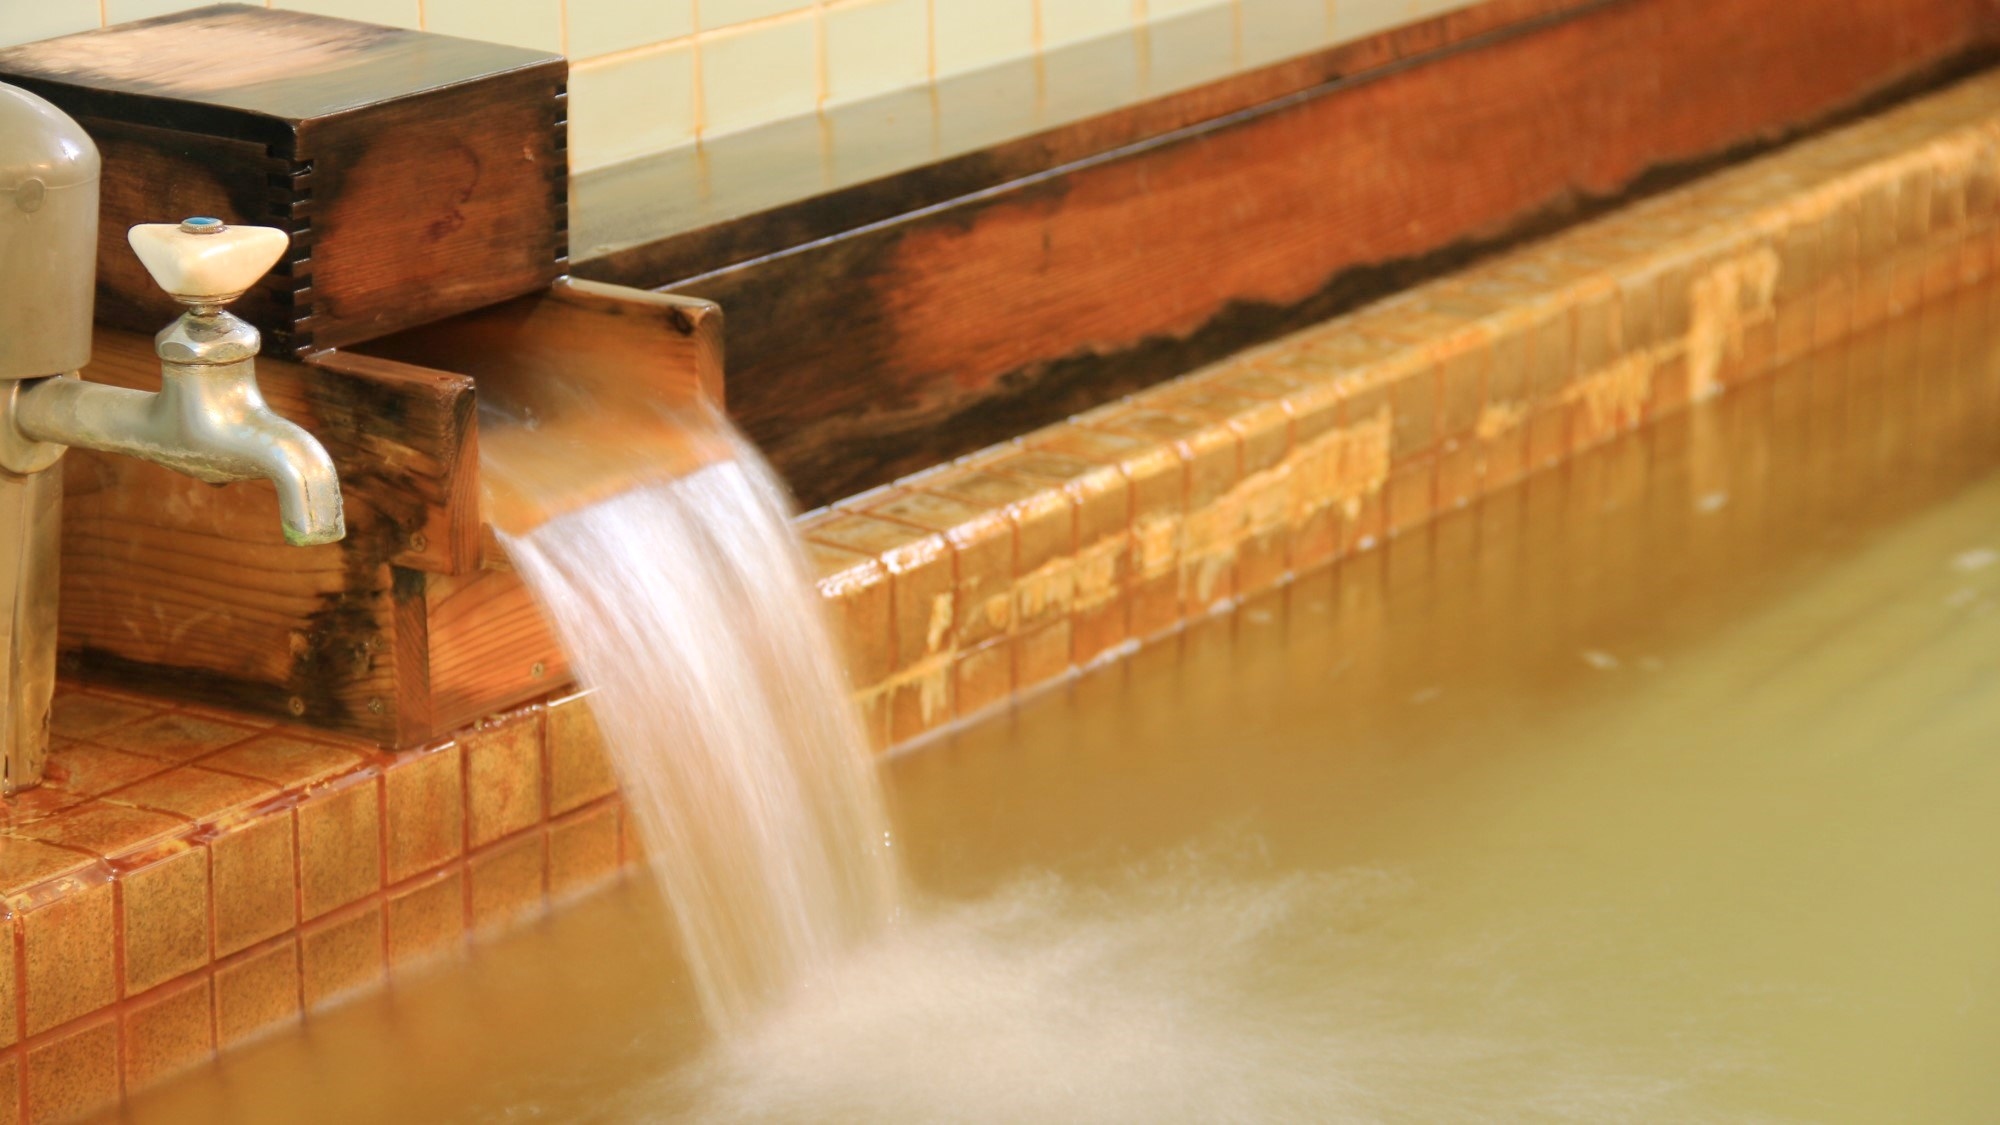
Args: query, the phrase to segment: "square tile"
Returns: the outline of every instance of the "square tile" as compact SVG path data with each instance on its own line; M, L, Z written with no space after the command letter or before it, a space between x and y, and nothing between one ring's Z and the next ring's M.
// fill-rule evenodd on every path
M383 774L386 820L386 879L393 884L443 865L462 854L464 847L465 815L465 781L461 746L454 742L439 748L398 755Z
M98 0L45 0L28 6L11 6L5 26L0 29L0 46L9 46L91 30L100 26L100 9Z
M894 662L891 629L891 589L887 572L877 559L810 541L806 545L809 562L813 565L818 589L829 616L834 638L852 685L862 689L879 683L890 674Z
M201 1065L214 1055L211 980L205 974L189 981L176 983L136 999L122 1012L124 1082L128 1093L137 1093Z
M183 842L175 849L143 865L123 870L118 875L120 922L119 930L123 948L124 995L140 993L207 964L210 956L209 855L205 846Z
M1065 619L1026 632L1015 639L1014 691L1028 691L1063 677L1071 669L1072 639L1071 621Z
M84 740L93 739L117 727L158 713L159 709L127 700L74 690L60 690L53 697L51 711L51 732L54 737Z
M278 787L271 783L191 766L171 769L111 792L104 797L105 802L179 815L194 820L209 821L234 813L244 812L279 795Z
M13 897L51 880L81 872L99 864L91 857L37 841L13 836L0 836L0 896Z
M890 581L892 660L896 670L907 670L929 661L952 648L956 582L953 554L943 534L858 513L835 510L801 523L800 532L813 541L879 559L888 568Z
M694 141L698 125L695 73L695 47L687 42L640 53L582 63L571 69L569 80L568 144L573 175L660 152Z
M1130 0L1044 0L1041 6L1042 28L1042 47L1045 51L1068 44L1133 30L1136 25L1135 9Z
M24 1034L31 1037L106 1007L117 999L114 887L106 878L78 882L40 905L20 912L23 958Z
M708 30L786 14L806 11L813 7L815 0L702 0L700 14L700 28Z
M473 926L482 929L502 928L541 913L544 906L545 884L545 838L542 832L530 832L469 857L467 864L470 911Z
M24 1055L26 1108L30 1120L41 1122L71 1121L113 1107L120 1098L118 1023L109 1016L27 1049Z
M383 875L381 797L378 780L371 776L355 784L315 794L297 806L297 825L302 918L310 919L356 901L380 889Z
M961 718L973 715L1008 698L1014 690L1012 648L1007 640L1001 639L959 655L954 663L954 688L956 715Z
M538 709L513 716L502 722L468 733L459 740L465 761L467 839L470 846L477 847L537 824L543 817L542 768L542 715Z
M326 743L275 733L261 736L206 757L201 764L206 768L261 780L285 789L301 789L363 768L370 763L361 753Z
M616 802L605 802L552 823L549 832L549 890L552 897L573 896L595 888L616 877L620 869L620 846L619 807Z
M405 967L459 948L466 935L466 913L465 882L462 870L456 867L392 893L387 900L387 941L391 968Z
M168 769L170 764L157 759L82 743L70 743L55 748L48 759L45 771L44 787L75 795L80 798L95 797Z
M829 105L850 102L926 83L930 76L930 0L865 0L828 7L824 14L826 82L825 99Z
M120 750L174 762L186 762L258 735L260 728L217 720L204 716L175 712L120 727L115 732L98 735L94 741Z
M865 514L944 535L952 550L955 579L952 637L955 648L970 647L1011 632L1014 622L1013 585L1015 577L1015 527L1004 511L906 487L897 487L858 503L855 509Z
M598 55L638 48L690 35L694 29L694 0L646 0L642 4L627 0L565 0L564 8L567 36L567 52L572 59L583 60ZM572 93L575 88L572 70Z
M810 10L800 15L703 39L699 45L703 114L701 127L705 134L719 134L811 113L817 108L820 91L818 46L813 15ZM703 5L702 19L705 26L721 14L710 11L716 0Z
M391 26L419 29L423 26L422 12L419 0L274 0L271 6L290 10L315 13Z
M76 850L87 851L108 859L185 834L190 826L186 820L170 815L99 801L80 805L66 810L60 815L19 830L20 835Z
M210 841L211 881L213 892L215 956L224 957L296 927L298 903L295 875L295 841L293 813L283 808L226 830Z
M18 1042L20 1035L18 1000L20 994L19 967L11 951L17 948L19 924L17 918L9 917L0 921L0 950L7 954L0 958L0 1048L9 1047ZM0 1096L0 1109L5 1107L5 1098Z
M934 46L938 76L980 69L1011 59L1029 56L1035 51L1035 0L933 0Z
M303 927L300 934L300 954L304 1005L308 1011L317 1010L380 984L385 976L384 906L378 902Z
M563 50L563 0L424 0L424 28L430 32L498 43L558 54Z
M551 702L546 713L548 754L550 815L559 815L618 792L618 781L587 695L580 694Z
M297 943L290 936L218 964L213 975L218 1046L224 1049L297 1022L301 1009L301 983Z

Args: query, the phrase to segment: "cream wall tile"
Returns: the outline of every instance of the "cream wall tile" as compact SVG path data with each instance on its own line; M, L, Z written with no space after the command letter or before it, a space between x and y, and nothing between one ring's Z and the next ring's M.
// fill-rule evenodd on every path
M1334 0L1335 41L1348 41L1408 22L1413 18L1410 9L1410 0Z
M1035 0L932 0L936 70L939 76L970 71L1010 59L1035 53Z
M1145 0L1145 12L1149 20L1159 20L1173 17L1204 8L1227 8L1231 6L1231 0ZM1295 4L1309 4L1311 0L1294 0Z
M692 141L696 131L694 53L692 45L684 43L653 51L631 54L599 62L581 62L572 67L569 86L570 109L569 142L572 171L579 172L655 153Z
M189 2L185 0L104 0L103 15L105 24L128 22L201 6L200 2Z
M562 51L562 0L424 0L425 28L433 32L553 52Z
M701 0L698 16L700 27L705 30L725 27L754 20L790 13L808 11L815 6L812 0Z
M273 6L284 9L333 16L379 24L409 28L419 28L422 24L422 12L419 0L278 0Z
M706 132L726 132L813 111L817 105L819 85L815 16L809 13L701 40L701 81L704 109L702 127Z
M1314 0L1241 0L1241 63L1246 67L1253 67L1309 52L1324 45L1332 30L1331 9Z
M826 45L826 102L843 103L894 90L923 85L929 78L928 0L866 0L828 8L824 14Z
M1105 35L1133 27L1135 23L1135 9L1133 0L1039 0L1042 29L1042 45L1044 49Z
M1183 13L1180 17L1149 24L1144 32L1147 43L1146 68L1146 88L1149 94L1159 95L1188 88L1226 76L1235 68L1235 16L1227 5Z
M586 59L593 56L657 44L689 35L694 29L694 0L566 0L567 48L571 59Z
M0 46L7 46L94 29L100 25L99 0L0 0Z

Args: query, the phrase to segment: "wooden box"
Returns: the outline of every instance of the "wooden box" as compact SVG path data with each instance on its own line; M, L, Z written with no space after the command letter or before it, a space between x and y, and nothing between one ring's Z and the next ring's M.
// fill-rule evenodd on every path
M128 226L201 214L285 229L293 235L292 252L235 310L264 332L266 353L297 353L346 345L541 289L564 271L567 253L566 62L539 52L308 14L225 4L0 50L0 80L38 93L76 117L103 150L104 176L97 309L100 322L150 335L180 311L151 282L124 241Z

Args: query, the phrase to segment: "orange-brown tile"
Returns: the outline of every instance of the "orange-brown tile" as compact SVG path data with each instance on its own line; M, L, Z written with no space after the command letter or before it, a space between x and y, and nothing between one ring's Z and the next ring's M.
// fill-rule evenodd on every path
M168 769L168 764L157 759L89 744L71 743L54 748L47 762L44 786L84 798L94 797Z
M1073 599L1073 559L1076 549L1074 505L1066 491L1007 474L975 468L958 468L926 477L923 489L987 510L1002 511L1015 528L1013 628L1024 630L1067 616Z
M297 923L294 819L290 809L280 809L221 832L210 841L211 875L214 902L215 954L221 958L293 928Z
M121 725L135 721L155 713L156 709L133 702L74 690L59 690L52 701L51 732L57 737L79 739L91 738Z
M303 1001L307 1011L319 1009L381 983L385 975L384 906L378 901L303 927L299 936Z
M1161 442L1176 448L1185 464L1183 510L1193 512L1213 503L1232 489L1242 477L1241 439L1227 426L1192 414L1155 409L1136 403L1128 406L1104 410L1085 416L1093 428Z
M37 841L11 836L0 836L0 896L11 897L54 879L75 874L99 863L90 856Z
M181 841L173 848L136 866L122 867L118 876L125 995L137 994L207 964L210 955L209 858L206 847Z
M826 608L847 675L854 687L871 687L888 676L894 664L891 589L888 572L878 559L814 542L807 542L807 555L814 567L818 590Z
M200 1065L214 1054L213 1033L212 983L206 974L174 983L135 999L122 1013L124 1081L127 1093L136 1093Z
M1436 509L1437 462L1434 456L1423 456L1395 469L1388 486L1387 514L1390 534L1402 534L1429 522Z
M1053 681L1069 672L1072 647L1071 621L1061 620L1015 638L1015 691L1027 691Z
M195 767L177 767L109 793L104 798L107 802L174 814L204 821L245 810L278 795L277 787L267 782Z
M467 863L470 910L473 926L483 929L503 927L515 921L538 914L543 907L545 888L545 834L534 830L470 856Z
M391 893L387 902L387 941L391 967L403 967L457 948L464 942L466 928L465 884L462 869L455 867Z
M14 952L18 947L19 918L10 916L0 920L0 1048L10 1047L20 1039L18 1001L20 994L19 968Z
M548 754L550 815L560 815L617 792L618 781L587 696L578 694L550 703L546 714Z
M97 800L68 809L60 815L19 830L21 835L53 844L110 858L184 834L189 830L188 822L179 817Z
M26 1074L24 1096L28 1121L57 1122L74 1120L116 1105L120 1095L118 1027L116 1019L108 1016L29 1048L24 1055Z
M383 775L386 818L386 868L388 881L392 884L439 866L463 854L465 825L465 781L461 746L454 742L435 749L398 755Z
M247 739L257 734L258 728L182 713L168 713L137 723L121 726L114 732L99 734L93 741L118 749L172 762L186 762Z
M467 734L459 740L465 761L467 835L470 846L477 847L538 823L542 818L542 718L538 709L511 717L504 721Z
M22 1051L9 1050L0 1054L0 1125L20 1125L22 1107Z
M549 888L552 896L572 896L594 888L616 877L620 868L619 806L608 801L551 823L549 834Z
M286 789L295 789L317 784L363 768L369 760L354 750L280 733L260 736L207 757L201 762L204 767L259 779Z
M312 919L381 889L383 872L380 779L366 774L360 781L317 793L297 805L297 822L301 911L304 919Z
M949 722L954 712L953 679L949 656L938 656L920 667L901 671L887 690L883 705L887 711L888 732L887 745L895 745L920 736Z
M1004 512L929 493L899 487L869 498L854 509L868 515L943 534L953 550L954 581L952 643L961 648L1009 633L1013 627L1013 584L1016 573L1014 525Z
M301 984L297 942L290 935L217 964L213 975L218 1046L224 1049L295 1022L300 1014Z
M1006 698L1015 689L1012 681L1013 663L1011 645L1004 639L959 654L954 663L954 691L957 714L962 717L974 714Z
M1566 306L1539 323L1535 329L1530 347L1528 393L1538 403L1554 401L1560 397L1576 376L1575 330L1572 312Z
M103 1008L117 1000L114 887L106 876L95 872L89 879L71 877L46 901L20 912L23 958L24 1034L31 1037Z
M834 510L800 529L813 541L880 559L890 572L891 632L894 667L900 672L948 650L953 642L955 576L952 552L943 534L854 512Z
M889 703L890 693L878 687L856 692L852 697L855 703L863 731L871 748L878 752L887 751L892 745L892 720Z

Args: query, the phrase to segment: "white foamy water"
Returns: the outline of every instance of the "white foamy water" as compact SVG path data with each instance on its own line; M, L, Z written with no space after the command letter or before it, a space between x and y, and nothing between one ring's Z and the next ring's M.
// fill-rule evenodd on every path
M789 497L757 453L731 435L738 454L679 478L652 483L555 518L505 544L519 572L544 607L589 697L650 858L669 900L696 991L711 1024L730 1027L829 967L884 926L895 910L897 883L879 780L800 545L791 530Z

